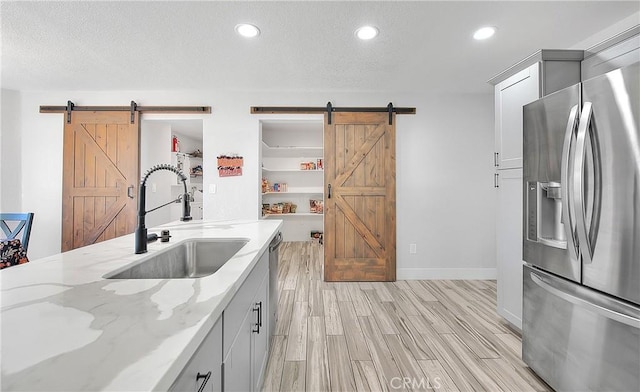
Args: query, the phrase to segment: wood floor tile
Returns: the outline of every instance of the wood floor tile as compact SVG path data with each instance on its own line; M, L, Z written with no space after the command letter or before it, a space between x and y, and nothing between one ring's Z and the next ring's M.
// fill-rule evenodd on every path
M273 336L271 340L270 354L264 382L263 387L263 391L271 391L275 392L280 390L284 363L284 359L286 348L286 336Z
M371 317L359 317L358 320L364 334L368 349L371 355L372 361L377 372L378 379L381 387L385 392L391 389L391 379L402 376L381 333L377 327L375 320Z
M413 355L405 349L403 342L398 335L385 335L384 337L395 361L401 373L402 381L407 381L407 385L411 385L413 390L424 391L428 390L427 382L427 378L422 371L420 365ZM397 385L404 385L395 380L390 386L394 387Z
M304 361L284 361L283 372L280 390L284 392L298 392L306 390L305 380L306 362Z
M356 391L356 383L352 369L349 353L344 335L337 335L333 336L327 336L327 340L329 363L331 386L331 390L338 391Z
M329 390L329 366L331 362L327 352L327 338L325 331L324 317L308 317L307 347L306 376L306 389L314 391L325 391ZM344 360L348 362L348 352Z
M324 309L324 315L326 334L329 335L344 335L343 327L337 300L336 294L334 290L322 290Z
M339 302L338 304L345 334L347 347L349 351L350 357L353 360L369 360L371 359L361 327L358 322L354 307L351 302Z
M308 314L308 302L295 302L288 335L287 348L285 358L288 361L306 361L307 330Z
M439 361L435 360L420 360L418 362L427 378L432 388L437 391L448 392L460 392L460 389L455 384L453 380L446 371Z
M380 385L375 367L372 361L352 361L352 369L356 385L356 389L358 392L365 391L377 392L383 390Z

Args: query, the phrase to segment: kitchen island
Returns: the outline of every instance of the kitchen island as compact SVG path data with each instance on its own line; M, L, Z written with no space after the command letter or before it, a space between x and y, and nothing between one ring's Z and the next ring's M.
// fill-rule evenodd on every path
M0 388L4 391L30 390L101 391L134 391L169 390L253 268L268 249L269 244L281 227L282 221L219 221L177 222L161 227L170 230L172 236L169 243L156 242L148 244L148 254L134 255L134 239L132 234L5 269L0 272L1 379ZM104 279L104 275L140 260L185 240L202 238L247 239L246 245L214 274L200 278L166 279Z

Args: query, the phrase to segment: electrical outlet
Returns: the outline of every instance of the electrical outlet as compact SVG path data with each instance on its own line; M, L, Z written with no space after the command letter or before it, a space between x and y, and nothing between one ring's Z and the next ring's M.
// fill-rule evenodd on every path
M416 254L417 252L417 245L414 243L410 244L409 245L409 253L412 254Z
M215 194L217 190L217 188L216 184L210 184L209 187L209 193L211 194Z
M156 193L157 191L157 187L156 183L152 183L152 188L151 186L152 190L151 188L152 193Z

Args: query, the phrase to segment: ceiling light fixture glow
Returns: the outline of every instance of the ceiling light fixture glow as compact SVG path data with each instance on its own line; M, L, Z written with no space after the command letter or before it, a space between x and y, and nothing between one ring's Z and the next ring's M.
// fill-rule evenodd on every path
M239 24L235 26L235 29L237 33L244 37L250 38L258 36L260 32L259 28L254 25L248 24Z
M362 26L355 31L355 33L358 38L362 40L369 40L374 38L378 35L379 31L376 27L372 26Z
M492 26L486 26L488 27L483 27L475 31L473 38L477 40L482 40L487 39L491 37L495 34L496 30L496 28Z

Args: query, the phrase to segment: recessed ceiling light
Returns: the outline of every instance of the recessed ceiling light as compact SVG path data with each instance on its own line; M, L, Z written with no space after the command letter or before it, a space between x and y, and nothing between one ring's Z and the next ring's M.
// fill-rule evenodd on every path
M260 32L259 28L253 25L249 24L239 24L235 26L235 28L236 32L241 35L241 36L250 38L258 36Z
M483 27L475 31L473 38L477 40L482 40L487 39L491 37L495 34L496 30L496 28L492 26L486 26L488 27Z
M370 26L363 26L359 28L358 28L355 33L358 38L362 40L369 40L374 38L378 35L379 31L376 27Z

